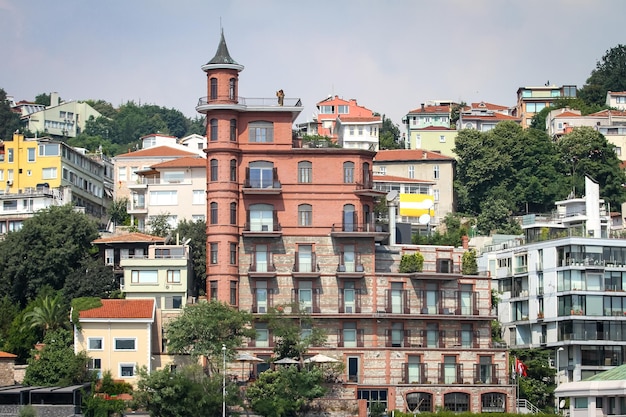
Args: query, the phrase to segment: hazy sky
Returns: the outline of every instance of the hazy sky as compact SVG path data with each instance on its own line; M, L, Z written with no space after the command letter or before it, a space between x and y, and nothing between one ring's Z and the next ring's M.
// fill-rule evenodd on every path
M359 104L385 115L400 125L403 115L429 100L483 101L514 106L518 87L549 83L583 85L594 67L608 49L626 41L623 28L626 15L626 1L620 0L384 0L218 0L119 0L97 1L75 0L0 0L0 87L17 100L33 100L37 94L57 91L64 100L104 99L116 107L130 100L177 109L194 118L198 98L207 95L206 78L200 67L215 55L222 26L231 56L246 69L240 74L239 94L244 97L275 97L276 90L283 89L288 98L300 97L305 108L296 122L311 120L316 104L330 94L357 99Z

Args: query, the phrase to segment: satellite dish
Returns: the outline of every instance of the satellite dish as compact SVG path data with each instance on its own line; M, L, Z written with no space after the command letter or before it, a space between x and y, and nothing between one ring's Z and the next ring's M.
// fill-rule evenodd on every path
M420 216L418 220L419 224L424 225L430 223L431 216L428 214L424 214Z
M386 199L389 203L390 202L394 200L398 197L398 191L396 190L392 190L386 195Z
M565 407L565 403L566 404L564 399L562 399L559 403L559 408L561 408L561 409Z
M427 199L423 201L424 208L428 209L432 208L434 204L433 200L429 199Z

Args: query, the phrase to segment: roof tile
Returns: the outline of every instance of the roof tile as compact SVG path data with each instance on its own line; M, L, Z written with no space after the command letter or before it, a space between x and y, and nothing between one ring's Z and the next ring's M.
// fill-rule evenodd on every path
M148 319L153 318L154 312L154 299L102 299L102 306L87 310L80 311L79 316L80 319L94 318L125 319Z

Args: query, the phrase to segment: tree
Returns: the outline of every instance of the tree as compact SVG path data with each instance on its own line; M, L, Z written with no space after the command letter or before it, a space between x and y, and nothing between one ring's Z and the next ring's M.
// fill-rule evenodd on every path
M216 301L187 304L183 309L182 314L166 325L166 333L168 341L168 351L179 354L188 354L196 358L203 357L207 359L210 372L214 373L219 368L222 357L222 345L226 346L228 355L232 356L235 349L242 345L244 338L249 337L255 337L256 331L251 327L252 315L245 311L236 309L226 304Z
M399 267L399 273L409 273L422 272L423 268L424 261L424 257L420 252L416 252L412 254L406 254L402 255Z
M298 358L302 364L304 356L311 346L321 346L327 341L327 334L325 330L319 327L315 326L311 317L303 311L298 311L297 304L288 306L281 305L270 309L266 317L268 322L268 326L275 338L275 342L274 351L278 359L285 358ZM303 337L302 329L310 329L310 331ZM290 309L290 313L286 314L286 309Z
M151 217L148 221L147 224L150 230L150 234L161 237L165 237L172 234L172 227L169 222L170 213L163 213Z
M127 211L127 207L129 206L129 201L128 197L115 198L109 207L108 206L107 212L110 217L110 220L113 222L114 226L121 225L130 225L130 216Z
M301 370L296 366L278 367L274 370L269 370L260 374L258 379L248 387L246 394L252 410L256 413L266 417L294 417L305 414L312 400L323 396L327 390L323 385L324 375L321 367L311 364L305 370Z
M385 115L382 115L382 125L379 132L379 149L405 149L405 144L400 135L400 130L397 124L394 124L390 119L385 117Z
M451 110L450 121L450 125L451 127L455 127L460 117L461 112L467 107L467 103L463 101L460 103L456 103L452 105Z
M174 372L167 369L153 371L149 374L145 368L139 370L139 377L138 386L133 396L137 406L148 411L150 415L162 417L211 416L222 415L222 376L218 374L207 376L197 364L179 369ZM230 381L226 387L226 395L225 400L227 407L241 404L238 387Z
M193 294L204 295L206 287L206 222L203 220L192 221L182 220L174 231L175 235L179 236L182 241L190 239L189 244L192 252L193 274L194 274L192 284Z
M44 337L50 331L68 327L69 323L69 311L66 305L62 301L59 293L54 296L47 295L38 297L35 301L35 305L33 309L24 315L24 324L28 327L35 327L42 330Z
M47 93L41 93L35 97L35 103L38 104L46 106L50 106L51 104L51 94Z
M549 366L549 362L553 351L549 349L519 349L510 351L510 358L512 362L517 358L523 362L527 368L527 377L522 377L517 375L519 386L520 398L524 398L542 410L547 413L552 413L554 405L555 373L555 369Z
M463 275L478 275L477 256L476 252L473 248L463 253L462 258L462 271L461 271Z
M0 317L4 318L0 322L0 349L1 351L7 339L12 322L19 313L19 309L17 305L10 299L8 295L4 295L0 300Z
M62 292L65 298L70 300L80 297L88 297L109 298L117 290L119 290L119 284L116 280L112 268L106 265L96 256L85 256L79 262L75 269L69 272L65 280Z
M584 177L589 176L600 184L601 196L614 207L619 207L624 200L625 194L622 184L626 183L626 176L620 167L621 162L617 156L614 145L608 142L604 136L591 127L579 127L561 138L557 144L559 155L564 167L564 175L568 175L568 190L580 193L584 192Z
M36 328L24 328L24 316L34 309L34 301L17 314L10 323L4 341L0 350L10 352L17 355L16 363L21 364L25 364L29 357L31 350L36 343L41 340L41 331Z
M84 351L75 355L72 343L72 334L69 330L63 329L58 329L47 333L44 339L44 345L42 349L33 351L29 360L24 379L24 384L31 386L53 386L57 385L64 386L81 384L85 382L89 382L93 376L87 368L89 358Z
M584 86L579 91L577 95L590 105L594 104L601 106L605 104L607 91L626 91L626 45L619 44L615 47L606 51L605 55L597 62L596 67L591 73Z
M20 119L19 115L13 112L8 101L7 96L5 90L0 88L0 140L12 140L14 132L20 129Z
M0 244L0 293L9 294L13 300L23 306L27 300L35 299L43 287L48 286L55 290L60 290L64 287L66 279L74 270L82 267L81 260L88 256L92 241L98 237L96 222L85 214L77 212L69 205L65 206L54 206L36 213L32 218L25 220L20 231L9 233Z

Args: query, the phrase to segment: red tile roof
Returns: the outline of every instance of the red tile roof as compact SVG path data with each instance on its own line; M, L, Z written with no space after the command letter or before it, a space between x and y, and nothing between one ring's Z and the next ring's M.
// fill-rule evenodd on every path
M560 113L555 116L555 118L568 117L582 117L581 114L572 112L570 111L565 111L561 113Z
M411 130L418 131L452 131L456 130L449 127L441 126L429 126L422 128L413 129Z
M93 244L104 243L146 243L144 242L153 243L161 243L165 242L165 238L146 234L137 232L133 232L131 233L127 233L104 237L97 239L92 242Z
M609 94L615 96L622 96L626 95L626 91L616 92L608 91Z
M163 145L165 146L158 146L118 155L114 159L128 157L132 158L137 157L178 157L191 156L195 156L198 154L191 152L182 150Z
M340 121L345 122L365 122L380 121L381 117L379 116L365 117L352 117L344 115L339 115L339 117Z
M499 113L495 113L488 115L474 115L472 114L462 115L462 121L471 120L492 120L496 119L500 121L510 120L518 121L522 119L516 117L503 114Z
M391 161L412 161L419 160L423 161L436 160L447 160L454 161L454 158L437 153L420 149L413 149L409 150L403 149L399 149L395 150L384 150L378 151L374 158L374 162Z
M610 110L606 109L589 115L587 116L599 116L603 117L614 116L626 116L626 112L625 111L617 110Z
M155 303L153 299L102 299L102 306L87 310L80 311L79 315L79 319L149 319L153 318L155 309Z
M471 108L476 109L484 109L497 111L508 110L508 107L491 103L483 102L478 102L474 103L471 103Z
M155 164L151 166L152 169L167 168L177 168L205 167L205 169L207 165L207 161L205 158L199 157L184 157Z
M423 108L420 108L422 107L410 111L409 113L444 113L448 114L450 111L450 107L448 106L440 106L430 105Z
M414 183L435 184L431 181L422 180L418 179L412 179L404 177L388 175L373 175L374 182L397 182L410 183Z
M17 358L17 355L12 354L7 352L1 351L0 352L0 358L3 359L10 359Z

